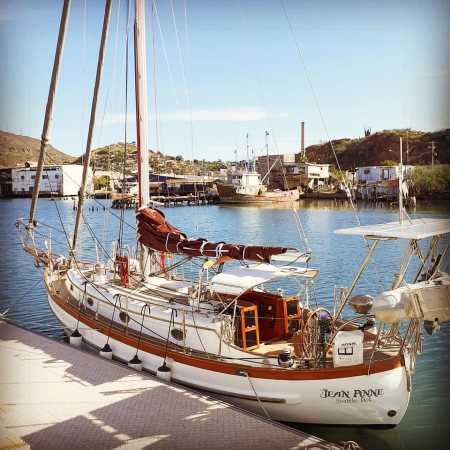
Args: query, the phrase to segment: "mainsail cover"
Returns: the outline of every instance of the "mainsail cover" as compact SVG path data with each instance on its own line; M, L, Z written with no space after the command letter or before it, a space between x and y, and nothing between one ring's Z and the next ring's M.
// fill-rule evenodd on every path
M182 254L195 257L201 256L210 257L214 257L227 256L236 260L249 260L269 263L271 256L285 253L291 248L283 247L275 247L255 246L236 244L231 244L222 242L216 243L211 243L204 239L188 239L186 235L168 222L162 212L153 208L142 208L137 211L138 229L138 238L139 242L147 247L157 251L164 252Z

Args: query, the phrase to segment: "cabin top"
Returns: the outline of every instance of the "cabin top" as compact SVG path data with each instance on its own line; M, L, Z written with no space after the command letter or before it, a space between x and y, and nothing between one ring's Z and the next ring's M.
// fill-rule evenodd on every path
M290 277L297 277L305 279L314 279L318 274L318 269L288 266L289 267L278 267L268 264L263 263L261 264L254 264L247 266L241 266L216 275L211 280L210 289L215 292L225 294L239 295L261 284L279 279Z
M335 230L335 234L351 235L355 235L376 238L411 239L423 239L434 236L443 235L450 232L450 219L437 219L425 218L409 220L405 218L403 223L395 222L384 223Z

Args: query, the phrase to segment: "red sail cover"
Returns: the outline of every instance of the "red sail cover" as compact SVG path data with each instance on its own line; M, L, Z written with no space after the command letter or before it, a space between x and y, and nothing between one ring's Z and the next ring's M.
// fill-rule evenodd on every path
M247 246L238 244L216 243L211 243L203 239L189 240L185 234L166 221L164 214L160 211L152 208L142 208L137 212L138 228L138 239L140 243L152 249L163 252L177 253L195 257L201 256L210 257L215 257L226 256L238 260L250 260L262 262L270 262L271 256L285 253L289 249L284 247Z

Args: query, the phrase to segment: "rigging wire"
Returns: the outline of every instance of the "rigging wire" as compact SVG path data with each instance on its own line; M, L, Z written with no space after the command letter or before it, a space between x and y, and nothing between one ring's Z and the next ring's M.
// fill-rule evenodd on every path
M93 196L92 200L101 207L106 209L110 215L121 221L130 228L136 232L137 228L122 218L121 217L105 207L105 205L94 197ZM68 174L64 174L69 179L75 184L79 187L80 187L80 183L73 178ZM54 159L47 154L48 159L54 163L55 164L59 164Z
M351 193L345 176L343 173L327 126L325 120L316 92L313 86L309 71L304 58L302 50L298 41L291 22L288 15L285 5L284 0L280 0L284 14L296 48L302 66L318 112L326 135L331 148L339 171L342 177L347 193ZM359 216L351 195L349 195L350 203L355 215L358 225L361 226L361 224Z
M295 45L296 47L299 59L304 71L307 82L311 91L314 102L320 117L321 122L334 156L338 170L341 175L348 197L358 225L361 226L361 223L356 206L355 206L347 180L341 168L339 160L324 117L318 98L317 94L314 88L302 50L295 33L285 5L284 0L280 0L284 14L287 23ZM378 269L378 265L375 263L374 265L377 276L379 286L382 288L381 276ZM370 245L366 237L362 236L367 248L369 249Z
M126 173L127 151L127 147L128 103L128 87L129 65L129 37L130 15L130 1L128 0L127 3L127 22L125 30L125 56L126 60L125 65L125 103L124 107L125 109L124 132L124 152L123 156L122 179L122 196L126 191ZM120 215L121 219L119 225L118 250L120 254L121 248L123 244L123 220L125 212L125 202L121 201L121 210Z
M159 116L158 97L157 82L157 32L155 24L156 20L155 13L155 3L156 2L152 1L152 28L152 47L153 79L153 93L154 97L155 119L155 130L156 146L156 150L159 151L160 149Z
M299 236L300 240L304 242L305 249L308 253L312 252L298 211L295 209L293 201L289 202ZM255 78L259 86L259 103L263 105L264 112L268 110L267 105L268 104L263 87L259 71L255 71L253 75ZM266 114L267 129L270 130L270 134L278 154L281 154L276 136L270 114ZM246 14L242 7L242 5L239 1L240 18L241 17L243 21L248 22ZM288 185L282 162L280 159L284 181L285 188L288 189ZM247 33L249 29L246 23L242 26Z
M113 60L112 64L113 70L112 77L109 78L109 82L106 91L104 107L102 116L99 129L98 137L98 141L101 142L102 138L102 133L104 126L104 122L108 105L110 98L110 94L112 87L116 85L117 75L118 69L117 71L118 63L117 65L118 42L119 30L120 18L121 0L118 1L115 32L114 37Z
M178 29L174 7L173 0L170 0L171 12L177 47L182 77L185 90L186 101L189 113L190 135L192 160L194 155L194 142L193 121L192 112L191 95L187 78L185 65L182 53Z
M81 59L82 77L84 81L84 87L82 97L82 103L80 113L80 129L83 130L81 136L83 142L87 141L86 140L86 130L83 124L86 118L87 114L87 107L88 103L87 94L88 91L87 86L88 77L87 76L87 14L87 0L82 0L82 11L81 15L82 25L81 24L82 32ZM84 156L82 155L82 161Z
M181 102L177 93L175 86L174 78L172 70L169 61L164 35L159 16L157 6L156 0L153 0L153 10L155 15L156 21L159 31L163 53L166 64L170 82L171 88L177 107L181 108Z

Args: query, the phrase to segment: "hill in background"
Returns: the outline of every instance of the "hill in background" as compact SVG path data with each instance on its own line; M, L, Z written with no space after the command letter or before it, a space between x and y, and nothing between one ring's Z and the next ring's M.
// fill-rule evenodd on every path
M403 136L403 158L404 164L420 165L431 165L431 141L435 141L435 163L450 164L450 129L427 133L413 130L385 130L377 132L363 138L352 139L348 138L334 140L333 145L337 155L342 169L352 169L356 167L386 164L386 162L396 164L399 160L399 137ZM28 161L37 161L40 148L40 140L3 131L0 131L0 167L9 167L22 166ZM150 150L149 155L150 165L155 173L200 174L209 171L216 171L227 166L222 161L184 160L182 156L170 156ZM125 153L125 143L117 143L93 150L92 163L94 169L122 172ZM306 151L307 160L311 162L337 164L329 143L307 146ZM71 163L82 164L82 157L76 158L66 154L49 145L47 163ZM127 173L136 172L136 143L126 143L126 151L125 164Z
M399 137L403 137L403 164L426 165L431 164L431 141L435 142L435 163L450 164L450 129L440 131L428 133L411 130L385 130L371 134L365 138L333 140L333 145L342 169L354 169L355 167L379 165L386 162L399 162ZM308 161L318 163L326 163L337 164L329 143L306 147L306 156Z
M18 135L0 130L0 167L11 167L22 166L28 161L38 161L40 149L40 140L26 136ZM48 156L46 162L48 164L54 164L69 163L73 162L75 158L56 149L49 144L47 148Z
M120 142L92 150L91 163L95 170L105 170L122 173L125 163L125 173L131 173L136 172L137 166L137 148L135 143L124 143ZM166 155L157 151L149 150L149 163L152 170L156 173L197 174L207 171L216 171L227 166L221 161L217 161L209 162L205 160L185 160L181 155L175 156ZM76 160L76 164L82 164L83 155Z

